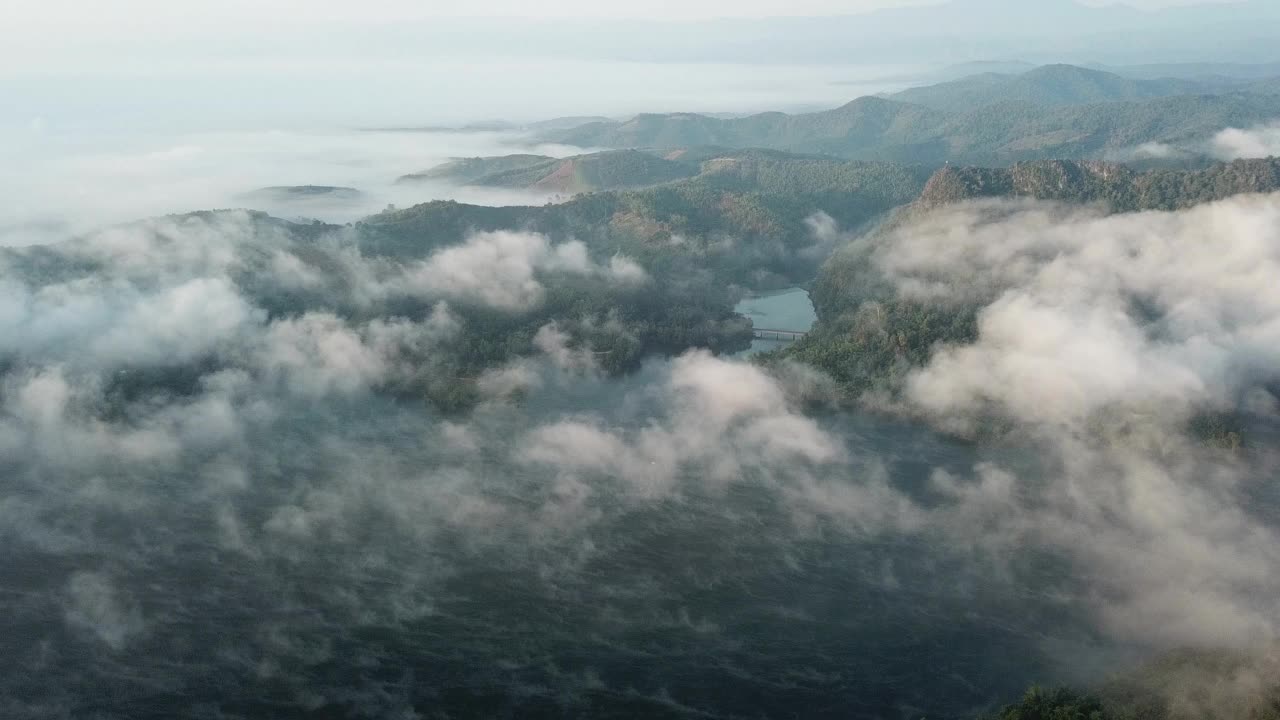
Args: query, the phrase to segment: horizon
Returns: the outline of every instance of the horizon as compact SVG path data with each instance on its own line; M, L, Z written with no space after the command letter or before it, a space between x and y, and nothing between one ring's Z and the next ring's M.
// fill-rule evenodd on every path
M669 3L687 11L738 8L735 18L671 16L666 5L652 7L638 18L606 13L583 17L581 2L551 3L534 22L513 15L504 2L486 5L492 16L466 17L414 3L381 1L354 8L339 2L305 6L271 4L260 10L241 3L189 6L139 1L86 11L71 0L24 3L10 9L0 37L0 90L11 100L0 114L0 127L17 128L41 122L50 127L92 123L127 128L207 130L436 124L499 118L525 121L567 114L613 115L655 111L746 112L836 103L834 89L813 83L820 75L829 85L1000 57L1045 63L1127 65L1149 62L1228 60L1247 63L1280 62L1272 47L1238 37L1232 43L1204 42L1200 13L1223 3L1149 2L1140 13L1173 25L1152 29L1152 48L1135 47L1122 27L1102 36L1090 29L1090 14L1116 9L1065 0L1055 8L1079 7L1070 20L1039 4L981 1L864 3L850 16L848 3L824 2L808 6L811 13L772 14L793 5L761 1L743 9L733 2ZM1222 33L1248 32L1280 12L1261 3L1236 3L1242 9L1221 16ZM930 14L957 7L966 13L947 20L958 36L932 37L911 26L924 6ZM1021 46L1016 38L1041 24L1054 28L1045 37ZM889 23L858 39L860 19L872 16ZM728 100L723 89L752 76L740 99ZM992 29L981 43L964 39L986 24ZM844 96L844 101L896 86L887 84ZM696 107L705 96L723 98L712 107ZM795 33L810 35L809 43L791 42Z

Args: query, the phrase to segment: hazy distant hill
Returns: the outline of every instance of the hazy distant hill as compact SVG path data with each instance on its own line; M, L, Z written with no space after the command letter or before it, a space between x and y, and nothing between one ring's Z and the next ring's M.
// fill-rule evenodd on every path
M1251 81L1243 87L1248 91L1254 93L1273 94L1280 94L1280 76L1276 76L1260 80Z
M892 74L875 79L882 82L897 82L917 84L936 84L965 79L980 75L1003 75L1007 76L1020 74L1036 68L1036 64L1018 60L980 60L947 65L914 72ZM866 80L855 80L840 84L864 84Z
M1249 81L1276 77L1280 77L1280 63L1239 63L1204 62L1200 63L1168 63L1110 66L1089 66L1095 69L1107 71L1127 77L1146 79L1174 78Z
M519 129L536 131L556 129L566 129L592 122L608 121L610 119L602 116L566 116L520 124Z
M689 113L663 114L643 114L624 122L594 123L549 136L556 141L579 146L625 147L671 149L702 145L769 148L793 152L820 153L859 159L913 161L938 155L933 130L945 123L949 115L925 107L876 97L862 97L834 110L794 115L772 112L731 119L720 119Z
M1068 65L1048 65L1015 75L988 73L930 86L909 89L889 96L894 99L952 112L965 112L1000 103L1020 103L1049 107L1090 104L1122 100L1140 100L1168 96L1231 91L1235 83L1167 78L1159 79L1134 79L1107 72Z
M1189 95L1130 102L1114 102L1050 109L1014 104L997 105L956 116L937 131L947 144L949 157L953 162L1003 165L1018 161L1051 158L1082 159L1107 157L1149 142L1190 144L1206 140L1226 127L1247 127L1271 121L1280 114L1280 95L1259 93L1233 93L1221 95Z
M572 193L596 190L642 187L694 176L698 171L698 166L666 159L652 153L634 150L620 150L588 154L566 158L552 158L533 155L525 155L457 160L419 174L401 177L401 182L425 178L453 180L471 185L522 188L551 192Z
M1149 142L1186 143L1205 140L1226 127L1248 127L1280 117L1280 94L1274 93L1274 83L1261 82L1239 91L1213 95L1189 94L1133 100L1116 99L1130 94L1165 93L1189 86L1173 80L1148 83L1060 65L1036 74L1028 82L1023 75L1006 82L990 76L970 81L969 90L1001 101L962 112L942 110L890 98L862 97L834 110L802 114L766 113L728 120L687 113L641 115L624 122L598 122L545 135L546 139L578 146L671 149L701 145L772 148L791 152L827 154L845 158L939 165L946 161L993 166L1044 158L1102 158ZM1009 97L995 90L1009 82L1020 89ZM1111 100L1089 104L1068 104L1106 96Z
M397 181L402 183L444 179L467 184L473 183L481 178L496 173L524 168L555 160L548 156L529 154L514 154L502 156L458 158L421 172L401 176Z
M363 198L363 193L356 188L336 186L302 185L300 186L275 186L259 188L241 195L241 199L252 201L281 202L292 202L312 200L325 200L354 201Z
M456 132L473 133L523 131L535 132L570 128L597 121L606 121L610 119L602 116L566 116L524 123L498 119L471 122L459 125L396 126L388 127L372 127L362 128L367 132L395 132L402 133L423 132L427 133L446 132Z
M275 186L259 188L236 196L235 201L239 205L260 210L265 210L284 215L301 217L316 214L326 214L337 209L344 209L349 212L358 212L368 198L362 191L351 187L315 185L299 185L295 186Z
M418 174L403 176L399 181L407 182L425 178L449 180L473 185L517 188L569 193L646 188L675 181L695 179L706 185L785 196L823 194L835 192L870 191L867 183L848 184L850 176L864 177L868 163L840 159L825 155L799 154L760 148L735 148L711 145L703 145L672 150L652 151L628 150L605 151L564 158L544 158L536 155L471 158L452 161ZM922 169L901 168L900 175L919 179Z

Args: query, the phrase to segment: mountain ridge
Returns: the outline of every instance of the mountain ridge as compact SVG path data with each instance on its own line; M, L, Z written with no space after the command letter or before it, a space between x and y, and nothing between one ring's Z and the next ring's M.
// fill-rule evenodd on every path
M719 119L693 113L643 114L622 122L598 122L544 135L544 140L582 147L637 148L668 150L701 145L766 148L791 152L824 154L849 159L940 165L946 162L980 165L1007 165L1018 161L1054 158L1099 159L1149 143L1202 143L1226 127L1251 127L1280 117L1280 85L1266 80L1209 94L1203 93L1161 95L1170 92L1209 87L1188 81L1142 81L1072 66L1053 66L1028 80L1010 80L1025 89L1030 81L1058 102L1030 102L1026 92L987 97L993 102L961 112L942 110L889 97L863 96L831 110L791 115L773 112L732 119ZM1114 99L1079 104L1076 100L1095 99L1101 94ZM1156 96L1138 99L1115 99L1136 93ZM977 82L998 85L1005 82L988 78Z

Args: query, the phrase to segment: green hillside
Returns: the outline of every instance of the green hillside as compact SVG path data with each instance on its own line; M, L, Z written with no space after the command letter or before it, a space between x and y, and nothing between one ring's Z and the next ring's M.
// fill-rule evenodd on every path
M1140 173L1122 165L1092 161L1041 161L1018 163L1008 168L984 168L949 166L940 170L932 176L914 208L924 210L959 201L983 197L1027 197L1076 203L1105 203L1117 213L1143 210L1175 210L1244 193L1273 191L1280 187L1280 160L1258 159L1219 164L1197 171L1156 170Z

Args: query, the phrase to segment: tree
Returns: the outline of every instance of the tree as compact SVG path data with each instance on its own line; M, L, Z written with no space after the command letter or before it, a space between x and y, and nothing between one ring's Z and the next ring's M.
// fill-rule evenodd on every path
M1112 716L1106 710L1098 699L1080 694L1065 688L1055 688L1049 689L1033 686L1024 695L1020 702L1004 707L994 720L1111 720Z

